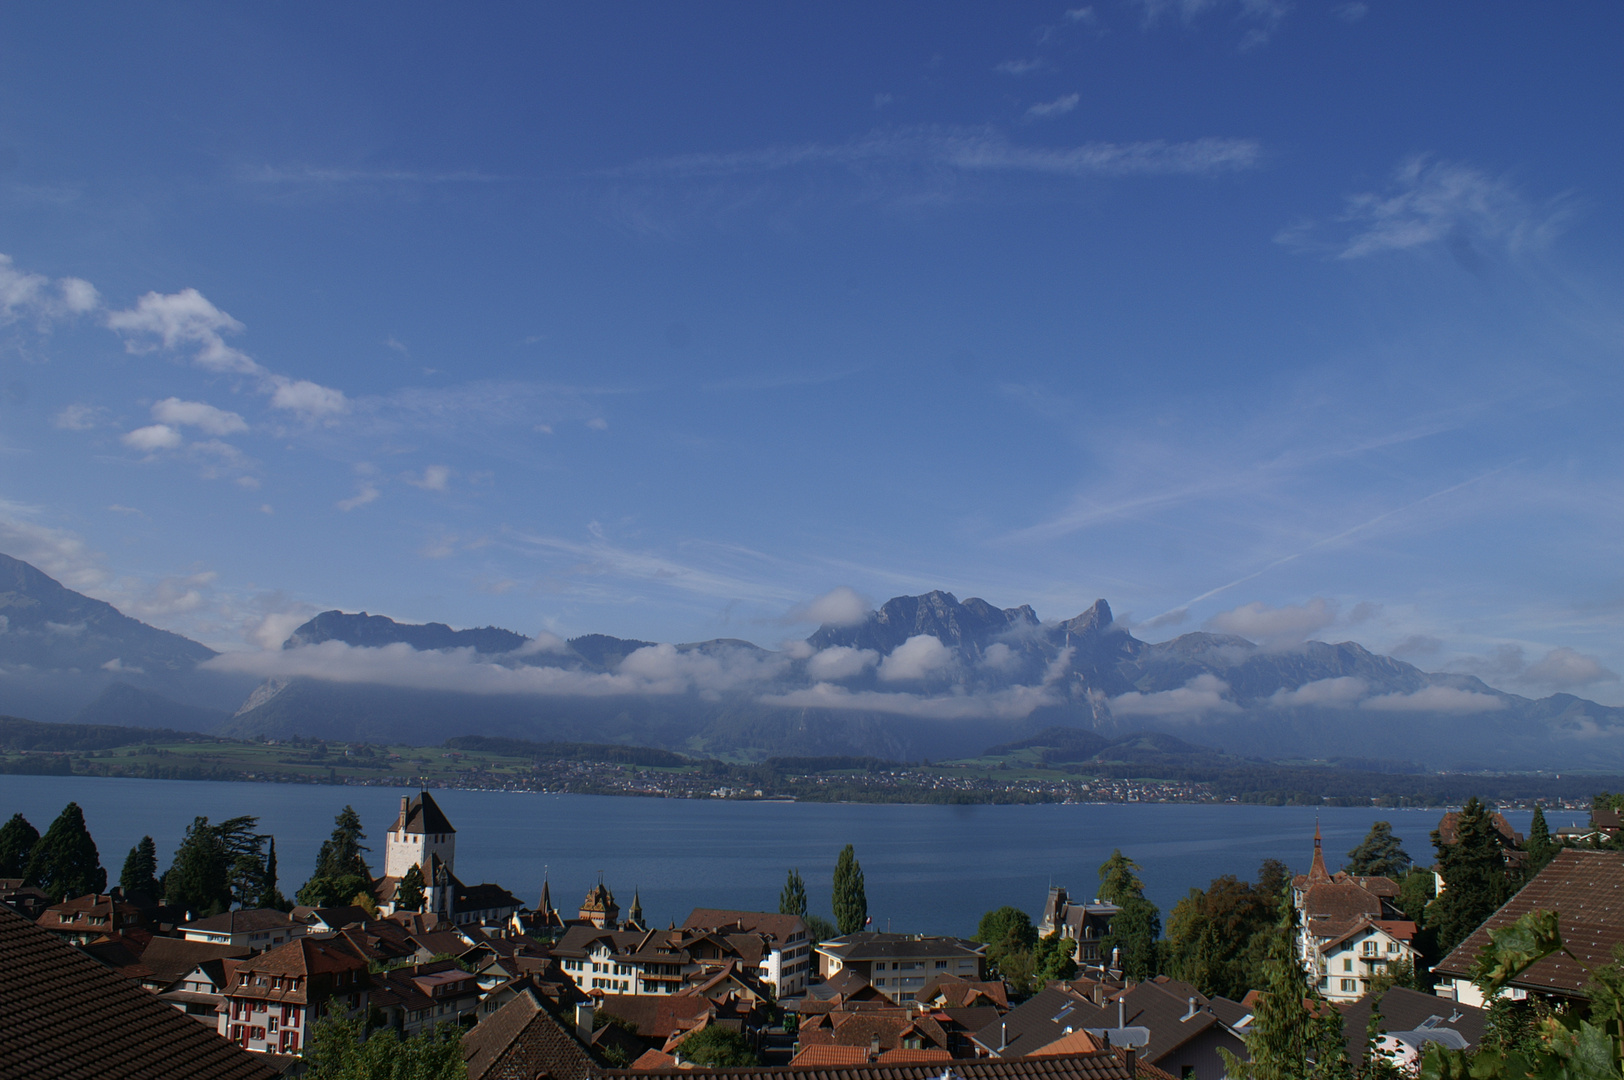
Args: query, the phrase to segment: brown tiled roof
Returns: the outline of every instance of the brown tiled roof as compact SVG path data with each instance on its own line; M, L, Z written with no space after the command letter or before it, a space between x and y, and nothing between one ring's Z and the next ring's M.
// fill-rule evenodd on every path
M1028 1057L1049 1057L1080 1053L1092 1053L1101 1049L1100 1043L1085 1030L1076 1030L1047 1045L1029 1053Z
M11 911L0 909L0 1019L5 1038L0 1056L0 1080L48 1077L54 1080L240 1080L275 1080L277 1074L254 1056L223 1039L184 1014Z
M831 1043L815 1043L802 1046L789 1063L796 1067L809 1067L866 1064L869 1060L869 1049L865 1047L843 1045Z
M248 909L227 912L185 924L177 929L184 931L239 934L287 928L294 924L288 913L274 909Z
M700 1018L713 1014L717 1006L709 999L702 996L686 995L668 996L658 995L606 995L599 999L597 1007L604 1012L634 1025L640 1037L664 1040L677 1031L693 1027Z
M676 1063L674 1056L655 1049L649 1049L632 1062L629 1068L633 1071L648 1069L659 1069L673 1067Z
M532 992L525 991L484 1019L462 1037L463 1054L470 1080L590 1080L596 1070L590 1054L577 1038L548 1012Z
M1567 948L1590 968L1610 963L1614 946L1624 944L1624 852L1564 849L1537 875L1434 968L1437 973L1470 979L1478 952L1488 943L1488 932L1508 925L1532 910L1557 911L1561 933ZM1559 953L1536 963L1511 985L1571 997L1584 997L1589 974L1571 959Z
M141 954L141 963L151 970L154 981L169 983L176 982L205 962L228 957L237 958L249 957L251 950L246 946L233 946L228 944L190 941L167 937L153 937Z
M1448 811L1443 816L1436 831L1443 844L1452 845L1458 842L1458 833L1461 811ZM1491 825L1508 845L1522 847L1523 835L1515 831L1505 817L1500 812L1493 812L1490 816Z
M661 1080L819 1080L939 1080L946 1062L919 1063L915 1064L878 1062L867 1064L808 1067L787 1066L748 1068L673 1068L649 1070L600 1070L598 1075L606 1078L619 1077L657 1078ZM1044 1058L952 1060L951 1071L963 1080L1126 1080L1131 1074L1125 1051L1113 1050L1092 1054ZM1133 1073L1145 1080L1173 1080L1166 1072L1140 1060L1134 1064Z
M781 944L786 943L793 934L807 932L801 916L721 909L695 908L681 927L685 929L728 929L736 926L744 932L767 934Z
M959 976L944 973L933 978L914 995L915 1000L927 1003L933 1001L939 996L943 998L944 1006L950 1008L966 1008L979 1004L992 1004L1006 1010L1009 1006L1007 986L1001 981L982 981L966 980Z
M951 955L976 956L984 955L986 946L970 940L944 936L932 936L860 931L827 941L818 946L818 951L838 957L844 962L859 961L866 959L924 957Z
M139 981L148 981L154 978L154 970L143 961L141 950L121 935L113 935L80 947L84 953L126 978Z

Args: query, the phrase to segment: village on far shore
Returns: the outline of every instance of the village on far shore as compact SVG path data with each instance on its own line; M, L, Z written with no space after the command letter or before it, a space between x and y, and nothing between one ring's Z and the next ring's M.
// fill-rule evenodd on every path
M1472 980L1487 934L1535 910L1557 912L1569 949L1533 964L1498 995L1525 1013L1588 1007L1588 964L1607 964L1624 938L1624 831L1615 797L1597 797L1589 826L1548 833L1541 812L1526 838L1478 800L1444 814L1433 835L1437 862L1414 864L1380 821L1342 870L1330 872L1316 826L1306 874L1266 861L1256 883L1221 877L1165 915L1144 899L1133 862L1119 851L1099 870L1099 888L1050 887L1035 921L1014 904L988 913L969 938L873 930L867 918L861 868L848 845L835 874L836 925L807 912L804 882L791 870L778 912L733 910L719 882L716 907L695 908L680 925L650 926L637 890L624 906L605 877L585 884L579 904L559 907L549 880L532 906L496 883L467 883L457 874L456 827L425 789L388 822L378 876L360 859L360 821L346 807L300 904L276 892L274 839L266 858L259 836L227 868L221 910L205 913L175 902L194 870L186 844L160 884L147 837L110 890L74 803L42 837L18 814L1 831L0 954L13 976L0 985L0 1029L38 1075L80 1075L52 1064L89 1055L101 1064L87 1075L218 1077L301 1076L324 1027L344 1018L400 1040L452 1034L470 1079L702 1076L720 1066L747 1066L810 1080L1073 1080L1139 1076L1210 1080L1232 1075L1225 1055L1245 1062L1263 987L1258 947L1277 926L1290 926L1290 954L1315 1009L1340 1016L1350 1059L1378 1052L1411 1071L1428 1045L1471 1051L1492 1031L1492 999ZM230 836L247 837L254 819L242 818L211 835L202 818L186 841L199 851L212 842L223 867ZM1378 1039L1366 1039L1373 1008L1382 1020ZM74 881L95 881L91 891L69 896Z

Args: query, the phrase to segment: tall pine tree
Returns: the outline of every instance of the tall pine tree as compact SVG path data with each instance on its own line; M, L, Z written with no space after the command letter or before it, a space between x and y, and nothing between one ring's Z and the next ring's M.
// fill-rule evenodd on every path
M365 838L359 817L352 806L348 805L335 817L335 830L320 849L314 874L297 893L299 903L311 906L333 906L350 904L359 895L372 893L372 878L363 854L369 850L361 843Z
M1432 833L1444 889L1427 909L1428 926L1436 931L1438 956L1446 955L1468 936L1509 897L1512 890L1505 859L1505 840L1493 823L1491 810L1475 797L1470 798L1458 816L1455 843L1447 843L1438 829Z
M144 896L155 900L161 897L160 887L156 879L157 871L157 855L154 841L151 836L143 836L139 842L131 849L123 865L119 885L125 894Z
M38 831L19 813L15 813L0 829L0 877L13 878L25 877L33 850L39 839Z
M1526 866L1527 872L1530 877L1542 870L1555 856L1560 847L1551 837L1548 826L1542 807L1536 805L1530 827L1527 844L1528 859Z
M1412 865L1412 859L1403 849L1398 839L1393 836L1391 824L1385 821L1376 821L1362 842L1348 853L1348 861L1343 870L1349 874L1359 876L1384 876L1396 881L1402 879Z
M65 898L101 892L105 889L107 876L99 861L97 849L86 827L81 809L75 802L70 802L34 846L25 876L58 903Z
M855 856L853 845L847 844L838 857L833 879L833 906L837 927L841 935L853 933L862 929L867 921L867 905L863 872Z
M804 881L796 868L788 872L787 879L780 896L780 914L800 916L804 918L807 913L807 900Z

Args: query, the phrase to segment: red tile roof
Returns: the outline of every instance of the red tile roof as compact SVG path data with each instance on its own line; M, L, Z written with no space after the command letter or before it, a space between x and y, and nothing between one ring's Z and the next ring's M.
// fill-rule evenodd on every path
M0 1057L0 1080L48 1077L55 1080L274 1080L278 1075L255 1056L238 1048L166 1003L5 908L0 908L0 1018L4 1039Z

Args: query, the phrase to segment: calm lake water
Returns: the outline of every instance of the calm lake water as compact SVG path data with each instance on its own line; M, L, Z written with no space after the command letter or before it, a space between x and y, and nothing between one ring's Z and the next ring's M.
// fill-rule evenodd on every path
M1377 820L1388 820L1412 857L1430 864L1438 810L1141 804L946 807L678 800L446 790L433 793L458 831L456 868L464 882L497 881L533 906L546 873L559 909L574 906L601 874L624 908L638 889L651 922L681 921L696 906L775 911L788 868L800 868L813 912L829 917L830 881L839 849L852 842L865 875L870 911L877 929L970 935L983 912L1008 903L1038 915L1051 882L1064 885L1076 896L1091 897L1100 864L1118 847L1141 866L1149 897L1165 912L1189 890L1227 872L1250 880L1264 858L1279 858L1299 872L1307 870L1317 817L1332 871ZM403 789L0 775L0 821L20 811L43 833L68 800L79 802L111 880L116 881L126 853L146 833L156 838L163 866L192 818L258 815L261 829L276 836L281 886L289 896L312 870L317 851L345 803L360 812L378 865L384 833L397 813ZM1584 816L1557 812L1549 817L1552 831ZM1526 833L1530 812L1510 812L1512 825Z

